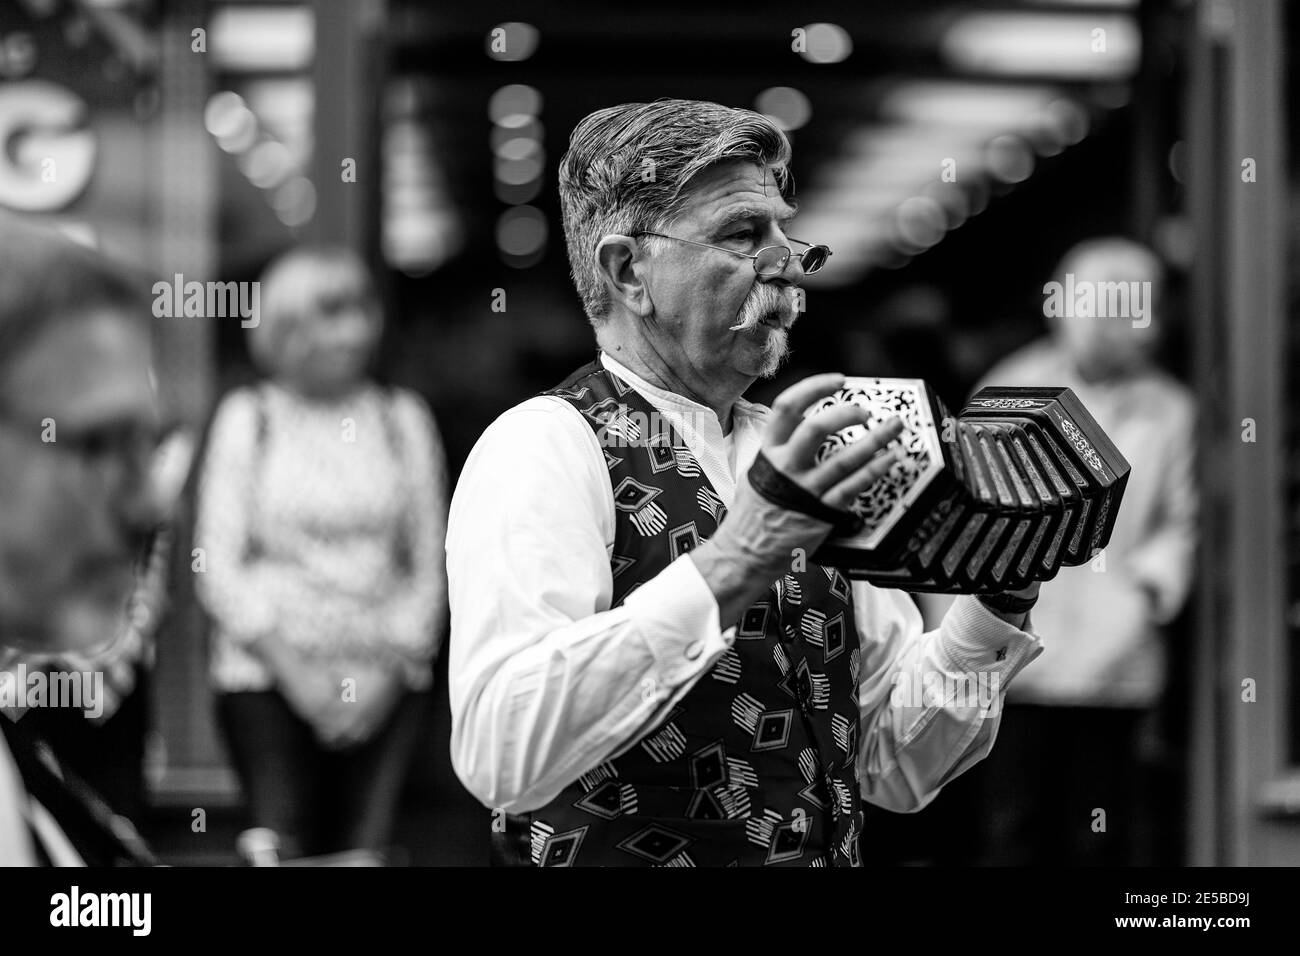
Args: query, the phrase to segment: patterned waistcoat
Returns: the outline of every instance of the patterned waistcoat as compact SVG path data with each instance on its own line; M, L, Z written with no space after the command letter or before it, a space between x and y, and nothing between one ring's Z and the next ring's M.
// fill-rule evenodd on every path
M859 649L848 580L839 570L792 558L791 570L737 621L736 641L661 723L620 754L581 776L539 811L507 818L504 833L493 836L495 862L549 866L860 865L857 844L862 818L857 776ZM613 608L678 557L710 538L725 515L725 506L685 443L643 396L595 361L547 392L571 403L594 429L604 451L615 503L616 527L612 558Z

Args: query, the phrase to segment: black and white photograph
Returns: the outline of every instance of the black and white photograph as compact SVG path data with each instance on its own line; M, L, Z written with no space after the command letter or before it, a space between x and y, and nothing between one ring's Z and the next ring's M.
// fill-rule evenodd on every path
M18 933L194 944L209 927L254 938L254 912L328 945L332 907L363 907L394 932L469 896L512 892L510 868L857 868L874 871L840 889L942 931L937 904L1116 939L1170 928L1238 947L1285 910L1269 874L1300 865L1300 271L1300 4L1277 0L877 0L776 3L446 0L0 0L0 882ZM750 911L775 876L692 879L572 884L538 876L490 921L600 911L643 892L720 893Z

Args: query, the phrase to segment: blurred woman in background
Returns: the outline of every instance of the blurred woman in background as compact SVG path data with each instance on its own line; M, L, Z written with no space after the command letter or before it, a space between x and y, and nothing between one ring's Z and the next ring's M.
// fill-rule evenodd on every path
M429 410L417 394L376 384L367 373L383 327L379 303L364 265L347 250L291 250L262 275L260 321L250 331L250 351L268 380L227 394L214 417L200 480L194 544L197 595L213 620L211 670L221 727L245 790L254 827L275 831L284 858L351 850L382 852L387 848L405 776L429 702L431 663L443 636L446 601L444 558L446 475L441 440Z

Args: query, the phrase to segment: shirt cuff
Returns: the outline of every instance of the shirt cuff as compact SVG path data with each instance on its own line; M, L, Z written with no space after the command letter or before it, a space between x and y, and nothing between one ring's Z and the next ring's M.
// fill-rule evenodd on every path
M689 554L683 554L652 579L643 584L626 597L624 603L656 662L656 668L668 686L677 685L712 665L733 645L735 628L721 629L717 601Z
M992 612L973 595L961 595L953 602L940 627L940 650L956 671L967 671L1000 665L1013 673L1041 653L1042 645L1038 637L1030 631L1014 627ZM1025 627L1029 628L1031 617L1026 616Z

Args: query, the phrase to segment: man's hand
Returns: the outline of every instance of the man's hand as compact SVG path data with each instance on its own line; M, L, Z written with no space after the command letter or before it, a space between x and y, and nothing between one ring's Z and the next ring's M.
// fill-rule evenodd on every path
M814 461L815 453L827 435L869 421L869 411L857 405L836 406L805 419L802 414L814 401L834 393L843 385L844 375L831 373L809 377L786 390L775 400L765 431L762 452L776 470L833 508L844 509L860 494L885 475L897 459L896 452L881 452L903 429L898 419L870 430L866 436L819 464ZM721 625L728 627L789 568L798 548L806 555L818 547L832 528L829 523L772 503L755 491L746 475L738 480L735 499L716 534L690 554L719 603Z
M763 442L763 453L778 470L834 508L845 509L862 493L883 476L898 458L896 453L877 454L902 432L902 422L896 417L870 431L860 440L818 464L814 462L814 454L827 436L850 426L866 424L870 416L869 410L855 404L845 404L826 409L808 418L803 417L804 411L817 400L832 394L842 387L845 377L837 372L808 377L783 392L773 404Z

